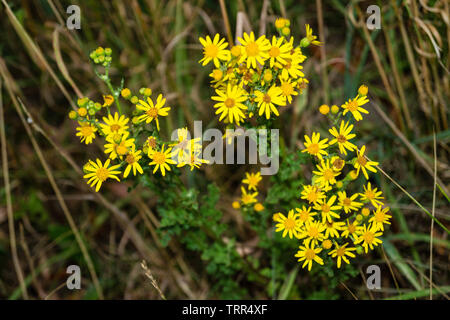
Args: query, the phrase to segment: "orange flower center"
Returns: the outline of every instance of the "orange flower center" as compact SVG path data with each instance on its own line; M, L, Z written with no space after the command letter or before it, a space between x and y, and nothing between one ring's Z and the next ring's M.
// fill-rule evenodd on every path
M338 143L343 143L347 142L347 140L345 136L343 135L339 135L337 138Z
M166 157L164 153L160 152L155 152L153 156L153 160L155 163L160 165L165 163L166 161Z
M249 42L246 47L246 51L248 56L253 57L257 56L259 53L259 48L256 42Z
M290 229L290 230L294 229L294 228L296 224L295 220L291 218L287 218L284 223L286 229Z
M350 206L351 204L351 199L350 198L346 198L343 200L343 204L346 206Z
M216 45L212 44L205 47L204 52L205 56L210 57L208 58L213 58L217 57L219 50L219 49Z
M305 252L305 256L307 260L312 260L315 258L315 254L316 255L314 250L312 249L307 249Z
M353 101L348 102L347 107L350 112L354 112L357 111L358 105L357 101L353 100Z
M98 168L96 172L96 174L97 178L103 182L108 178L109 174L109 173L108 169L104 168Z
M227 98L224 103L227 108L231 108L234 107L235 103L235 100L231 98Z
M127 155L125 160L128 164L132 164L136 162L136 160L134 156L131 153Z
M364 167L366 165L367 161L364 156L358 156L357 161L360 165L360 166Z
M271 97L266 93L263 98L263 101L266 103L270 103L271 101Z
M319 151L319 145L317 143L313 143L311 144L307 147L307 151L311 154L317 154Z
M276 46L272 46L270 50L269 49L269 53L270 57L275 58L279 56L280 54L280 49L277 47Z
M148 110L146 112L147 115L152 118L156 118L158 115L158 109L154 107L152 108L151 108Z
M113 124L110 126L110 130L113 132L118 132L121 128L122 127L118 124Z

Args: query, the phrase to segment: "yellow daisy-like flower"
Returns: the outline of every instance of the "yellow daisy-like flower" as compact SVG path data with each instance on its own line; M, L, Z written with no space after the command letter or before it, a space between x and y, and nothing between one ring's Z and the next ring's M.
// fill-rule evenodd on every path
M323 44L319 41L315 39L317 39L317 36L313 35L313 31L309 24L307 24L305 25L306 29L306 37L310 43L317 46L321 46Z
M176 143L171 144L168 146L173 147L173 152L177 155L179 163L186 157L190 158L192 152L196 154L201 151L202 147L200 143L201 138L188 139L189 132L186 126L185 128L181 128L177 129L177 138Z
M298 93L295 89L297 85L297 82L291 82L291 79L284 80L282 79L279 81L281 82L280 87L282 96L287 100L289 104L292 103L292 96L296 96L299 94Z
M378 231L375 225L370 225L368 229L367 227L368 226L364 224L360 230L358 232L358 236L354 244L363 243L361 244L367 254L369 247L372 251L375 245L376 246L381 243L382 243L382 240L378 239L377 237L381 236L383 232L376 232Z
M350 263L348 257L355 258L355 254L351 252L356 250L357 249L353 247L349 248L346 247L349 243L343 244L345 245L340 246L337 244L335 245L335 249L328 253L333 257L331 258L337 258L337 267L340 268L341 266L341 262L343 261L348 264Z
M304 77L304 73L301 70L304 68L301 64L302 59L301 57L303 56L295 55L291 55L291 57L287 59L286 60L286 64L283 66L281 74L280 79L285 79L285 80L289 78L296 79L302 77Z
M246 205L258 202L257 201L256 197L258 194L258 192L251 193L247 193L247 192L242 186L241 188L242 195L241 198L241 202L245 205Z
M382 191L378 191L377 187L373 188L372 187L370 182L368 182L366 186L363 186L364 192L365 193L360 193L360 196L361 200L365 202L370 201L373 206L376 207L384 204L383 203L383 202L379 200L384 200L384 198L382 195Z
M312 266L313 261L321 265L323 265L323 260L317 255L323 250L320 248L314 248L314 244L312 244L310 248L307 243L305 246L299 246L300 250L296 253L295 257L298 257L298 262L304 261L302 268L308 267L308 271L310 271Z
M171 159L173 155L172 152L172 148L169 147L165 150L164 151L165 146L163 145L161 149L161 151L157 151L153 150L152 152L148 154L149 157L152 161L148 164L150 165L154 165L153 174L154 174L159 168L163 176L165 176L165 172L171 170L169 164L175 164L176 162L172 159Z
M311 207L306 208L305 206L302 206L302 209L298 208L295 208L296 212L296 216L297 215L301 225L312 222L314 218L313 217L318 213L314 212L311 212Z
M106 139L107 144L104 145L105 151L104 149L105 154L109 154L109 158L113 160L119 157L121 160L134 145L135 138L128 139L129 133L130 132L126 131L122 135L116 134L107 136Z
M220 64L220 60L227 61L230 57L230 53L227 49L228 44L223 37L221 40L219 34L216 34L213 40L208 36L204 39L200 37L199 40L203 47L203 53L204 57L199 61L203 66L207 65L212 60L216 68L219 68Z
M127 123L129 122L129 118L128 118L124 115L119 116L117 112L113 115L109 114L108 117L103 117L104 124L100 123L100 126L103 133L107 136L117 134L121 135L122 134L128 129Z
M355 169L357 170L356 173L357 177L359 174L360 170L363 172L364 176L368 181L368 175L367 170L375 173L378 171L373 167L378 165L380 163L373 161L368 161L364 154L367 147L363 146L360 151L357 151L357 156L356 160L354 164Z
M330 222L332 221L332 217L337 219L341 218L339 214L335 212L341 209L341 206L337 205L333 205L335 204L337 198L335 194L328 199L329 200L323 199L319 200L314 206L313 208L321 213L322 218L322 222L328 221Z
M277 38L273 35L271 45L268 51L270 68L272 68L276 65L279 69L280 67L288 62L285 60L291 56L290 51L292 50L292 46L288 42L283 44L284 40L285 40L284 37Z
M142 151L140 150L136 151L134 145L132 145L132 146L125 158L125 162L127 163L127 167L126 167L123 175L126 179L132 169L133 175L136 176L136 171L140 173L141 174L143 174L143 170L140 164L139 165L139 161L142 157L141 155Z
M345 226L345 222L328 221L326 222L325 223L325 238L334 237L339 237L339 231L340 231L344 230Z
M355 193L355 194L351 196L347 196L346 191L340 191L339 193L338 191L339 205L344 209L345 213L348 213L353 210L353 211L357 211L363 204L354 200L358 197L358 193Z
M305 140L304 144L305 148L302 152L306 152L310 154L311 155L316 156L321 160L323 155L324 156L328 155L328 153L323 149L325 149L329 146L327 142L329 138L326 138L322 140L320 140L320 133L313 132L312 135L311 139L306 135L304 136Z
M75 134L80 137L82 143L84 142L86 145L92 143L93 139L96 137L95 133L98 129L93 125L87 122L78 122L80 126L75 129L78 131L80 131Z
M110 159L107 159L104 164L97 158L96 162L89 160L89 164L83 168L89 172L82 177L89 180L86 182L92 187L96 186L95 191L98 192L103 182L105 182L109 178L116 179L114 180L120 181L117 176L121 172L117 169L119 169L120 165L109 166L110 164Z
M200 158L198 154L191 150L189 154L184 154L183 158L182 159L178 159L179 163L178 163L177 167L185 167L183 166L188 165L190 166L190 170L193 171L195 167L196 168L200 168L201 165L209 162L208 160Z
M363 119L361 112L366 114L370 113L365 109L361 107L369 101L366 96L357 96L356 98L350 99L344 104L341 106L344 110L342 115L346 115L347 112L351 112L356 121L359 121Z
M263 205L260 203L256 203L254 206L254 210L258 212L259 212L265 209Z
M248 184L248 189L251 190L253 190L252 189L256 191L259 183L262 179L261 174L260 172L255 173L251 173L245 172L246 178L242 180L242 183L247 184Z
M356 136L356 134L351 133L352 129L353 129L353 125L348 122L341 121L339 131L334 127L330 129L329 130L330 134L336 138L331 140L329 143L331 145L338 143L339 149L342 154L347 155L347 153L346 149L350 151L352 151L357 148L354 144L348 141Z
M247 110L247 106L242 103L247 99L247 92L243 89L238 86L233 86L229 83L225 91L216 89L217 96L210 97L212 100L219 101L214 106L215 109L217 107L216 114L221 114L219 121L222 121L226 116L230 123L235 123L239 124L245 117L243 110Z
M141 122L145 121L147 123L151 123L154 119L156 123L158 132L160 130L158 116L168 116L168 111L172 108L168 107L163 107L166 101L166 97L165 99L161 93L157 98L156 104L154 104L151 98L147 96L147 102L140 100L136 107L139 110L144 111L144 114L138 116L138 121Z
M315 204L320 200L324 198L325 198L325 196L324 192L320 190L317 186L307 185L305 185L301 193L301 199L305 199L306 200L311 204L311 203Z
M265 61L269 58L268 51L270 48L270 41L263 35L256 39L252 31L249 36L245 31L242 38L240 37L237 39L243 48L241 56L240 62L246 61L247 68L251 67L256 69L258 63L263 66Z
M286 101L282 94L282 90L278 86L273 85L267 92L255 91L256 97L254 101L258 103L259 111L259 116L266 115L266 119L270 119L270 115L272 111L276 116L279 116L279 113L275 105L283 106L286 105Z
M374 214L369 220L376 229L377 230L385 231L384 230L384 224L391 224L389 220L392 216L387 214L390 208L389 207L383 208L379 205L374 213Z
M360 228L360 227L357 220L354 220L354 221L350 223L349 219L346 220L346 225L343 230L341 234L341 237L349 238L347 237L352 236L356 235L356 233Z
M282 214L283 213L278 213L278 219L277 217L278 224L276 224L276 230L274 231L278 232L283 231L282 235L283 239L287 234L291 240L293 236L298 237L298 232L300 232L300 221L299 221L297 216L295 215L293 210L290 210L287 217Z
M305 224L304 229L302 229L300 234L299 235L299 239L305 238L304 243L306 245L310 244L308 243L316 244L320 241L323 241L324 237L325 225L318 221L313 221Z
M313 171L313 174L316 175L314 182L317 183L323 188L327 188L327 187L336 183L336 181L335 177L341 174L340 173L340 172L333 169L330 164L330 160L329 159L325 160L327 161L321 160L321 163L317 165L317 167L318 171Z

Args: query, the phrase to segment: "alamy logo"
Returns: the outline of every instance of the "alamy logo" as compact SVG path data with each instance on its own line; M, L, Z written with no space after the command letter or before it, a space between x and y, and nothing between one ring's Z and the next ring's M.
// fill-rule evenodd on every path
M369 13L370 15L366 22L367 28L370 30L381 29L381 14L380 7L377 5L369 5L366 11L368 15Z
M77 30L81 29L81 10L79 6L75 5L69 5L71 6L67 7L66 13L71 15L67 18L66 23L66 25L69 30L72 30L77 29Z
M79 266L77 265L70 265L69 267L68 265L66 272L67 274L71 274L67 279L66 284L68 289L72 290L75 289L81 289L81 271Z
M368 289L372 290L377 289L381 289L381 271L379 266L375 265L369 265L366 272L369 275L366 281L366 285Z

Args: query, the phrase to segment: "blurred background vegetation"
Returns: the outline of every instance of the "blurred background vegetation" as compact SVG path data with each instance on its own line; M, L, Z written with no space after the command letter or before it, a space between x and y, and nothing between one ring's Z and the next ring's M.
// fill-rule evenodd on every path
M407 1L298 1L130 0L124 1L2 0L0 7L0 74L5 138L2 142L2 183L0 190L0 297L12 299L160 299L161 295L152 284L154 280L165 297L177 299L233 298L316 299L429 299L431 290L435 298L447 298L450 291L450 240L447 233L435 224L431 238L431 220L423 209L432 214L448 228L450 224L448 185L450 180L448 110L450 90L449 76L450 6L448 1L411 0ZM80 166L100 152L97 146L82 147L74 134L76 125L66 116L78 97L87 96L99 102L108 89L95 75L87 54L98 46L112 47L114 60L111 76L118 85L123 77L126 86L136 91L143 87L165 94L172 109L165 133L202 119L204 128L219 126L209 98L213 92L208 83L209 68L200 67L201 48L197 37L217 33L227 36L227 23L234 38L237 23L244 22L244 30L274 32L273 23L279 15L291 19L291 33L299 40L304 34L304 24L308 22L326 45L309 50L304 72L311 85L273 125L281 128L284 146L292 152L284 158L277 176L264 178L265 212L243 215L231 208L231 202L239 196L239 184L249 166L205 166L197 173L183 172L181 177L187 187L176 198L162 185L148 184L129 191L124 184L108 184L101 195L93 193L82 180ZM370 114L359 128L359 135L388 176L378 174L377 183L383 191L393 214L393 222L383 238L384 247L358 259L339 273L331 268L310 272L299 269L291 242L273 238L271 214L281 206L297 202L304 170L302 159L295 156L304 133L326 124L316 109L323 103L340 105L355 94L359 84L369 85ZM70 291L65 287L66 269L69 264L81 265L83 289ZM382 290L368 291L365 285L366 268L372 264L380 265L382 273ZM365 27L367 5L377 4L381 7L382 29L371 31ZM81 9L81 30L70 31L65 27L67 6L77 4ZM12 201L11 211L7 208L8 195ZM430 260L430 239L434 256ZM403 192L392 179L408 192Z

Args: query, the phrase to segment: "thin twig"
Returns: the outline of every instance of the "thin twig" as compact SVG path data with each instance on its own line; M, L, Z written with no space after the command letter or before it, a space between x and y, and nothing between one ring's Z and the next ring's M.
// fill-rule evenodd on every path
M433 131L433 136L434 158L434 180L433 189L432 212L432 216L435 217L436 194L437 178L437 155L436 134L434 130ZM430 289L430 300L433 300L432 293L433 270L433 238L434 224L434 220L431 220L430 235L430 250L429 267Z
M6 138L4 118L3 102L2 91L2 82L0 78L0 128L1 142L2 164L6 198L10 244L14 268L19 281L20 286L22 291L22 295L25 300L28 300L28 295L24 279L23 273L18 256L14 222L14 218L12 204L10 181L9 176L8 163L6 143Z

